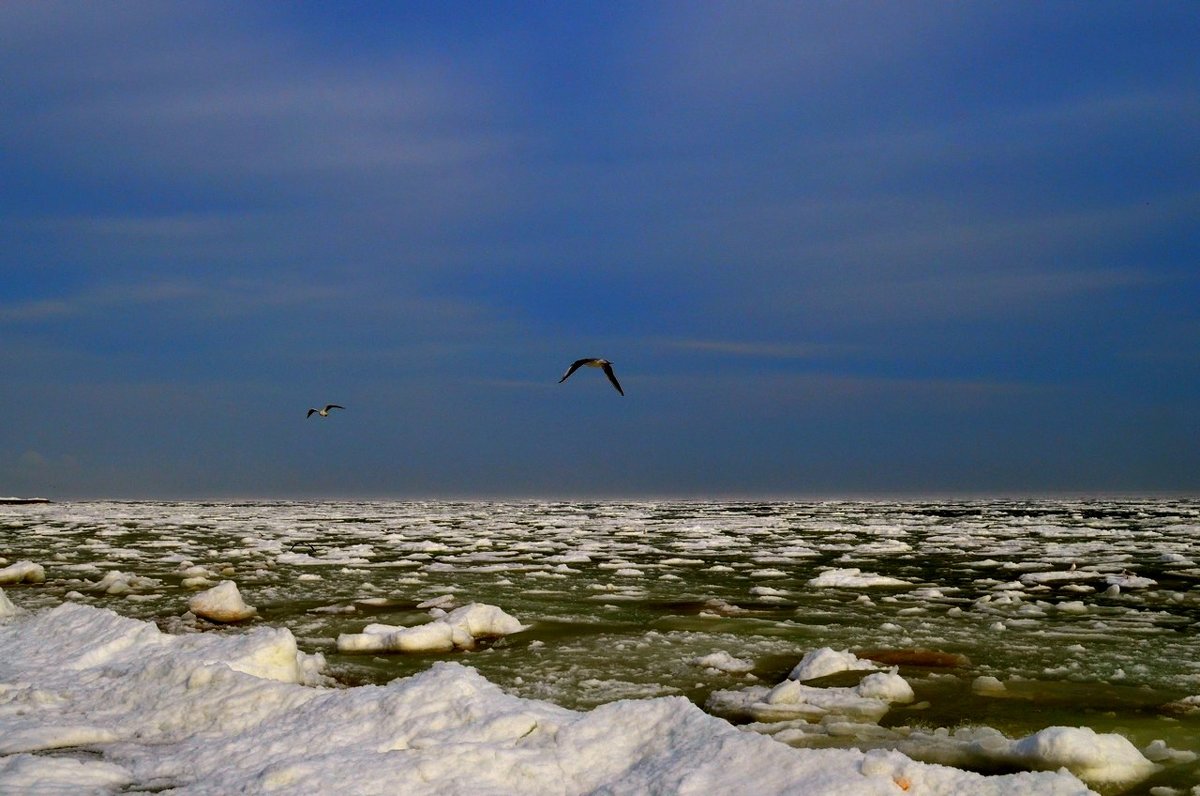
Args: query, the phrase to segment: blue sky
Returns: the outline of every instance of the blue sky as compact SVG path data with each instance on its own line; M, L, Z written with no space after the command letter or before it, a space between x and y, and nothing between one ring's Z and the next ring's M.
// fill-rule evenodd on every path
M1200 6L1191 2L1008 2L314 3L10 2L0 6L0 317L0 493L70 498L574 496L825 496L1200 491ZM612 359L627 395L623 399L591 368L557 384L568 363L585 355ZM332 401L348 408L327 420L305 419L306 409Z

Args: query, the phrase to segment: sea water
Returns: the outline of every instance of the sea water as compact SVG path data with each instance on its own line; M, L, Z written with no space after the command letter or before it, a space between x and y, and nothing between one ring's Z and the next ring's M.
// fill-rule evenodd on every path
M508 693L584 710L622 699L679 695L736 723L751 722L715 695L780 683L806 652L826 647L897 661L916 698L887 712L874 731L780 732L777 738L799 746L900 747L905 735L983 726L1016 738L1056 725L1122 734L1140 749L1159 739L1175 750L1200 752L1200 719L1186 698L1200 694L1200 500L1149 499L902 502L89 502L0 507L0 567L22 560L42 565L45 581L4 586L10 599L27 611L75 601L155 623L168 633L238 633L260 624L290 629L303 652L324 654L327 673L346 686L388 683L449 659L470 666ZM528 628L463 650L401 654L342 651L337 639L377 623L407 628L469 602L498 606ZM257 616L236 625L213 624L187 611L190 597L223 581L233 581ZM1141 787L1184 788L1200 781L1195 764L1184 760ZM827 679L826 686L852 682L849 673Z

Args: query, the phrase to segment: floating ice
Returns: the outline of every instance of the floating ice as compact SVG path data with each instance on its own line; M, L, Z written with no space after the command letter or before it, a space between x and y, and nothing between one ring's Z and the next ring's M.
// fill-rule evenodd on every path
M875 669L874 663L859 660L851 653L822 648L806 654L785 681L772 688L757 686L740 691L716 691L711 694L706 706L715 713L732 717L748 717L760 723L797 720L820 721L835 717L858 722L876 722L888 712L891 703L906 703L914 700L912 688L894 669L887 673L877 672L867 675L854 687L816 687L803 684L801 679L812 679L841 671Z
M1099 734L1087 727L1050 727L1013 743L1010 754L1013 759L1031 768L1050 770L1065 768L1091 784L1120 787L1125 787L1144 779L1156 770L1157 766L1149 760L1124 737L1116 734Z
M1006 693L1007 689L1003 682L994 676L978 676L972 681L971 688L975 693L983 695L1002 695Z
M864 573L858 568L829 569L815 578L809 580L808 585L815 587L858 588L882 586L906 586L911 585L908 581L888 576L884 576L872 573Z
M871 661L861 660L851 652L844 650L839 652L829 647L823 647L806 653L801 660L791 671L787 677L792 680L807 681L844 671L857 670L872 670L878 668Z
M470 650L475 648L479 639L496 638L525 630L529 627L496 606L479 603L470 603L430 622L412 627L377 624L367 625L362 633L338 635L337 647L340 652L446 652L456 649Z
M723 650L690 660L693 665L730 673L744 673L752 671L754 667L754 662L734 657L727 652Z
M188 602L189 610L195 615L212 621L226 623L243 621L257 615L257 610L244 602L234 581L224 581L214 587L191 597Z
M823 688L804 685L796 680L786 680L773 688L757 686L738 691L720 690L712 692L706 702L706 708L715 714L732 718L748 718L757 722L781 722L799 719L810 722L820 722L833 719L855 722L878 722L889 710L892 699L878 695L872 684L866 687L867 694L859 690L860 686ZM901 693L899 689L886 688L886 694ZM908 700L912 699L910 690Z
M0 585L27 583L40 583L45 581L45 572L42 566L29 561L21 560L0 570Z
M744 730L768 734L780 741L802 748L811 745L818 747L834 736L859 738L862 743L876 748L866 753L863 764L865 770L888 770L884 763L911 765L912 760L993 771L997 767L1035 771L1069 771L1091 785L1113 792L1122 792L1159 770L1151 755L1157 760L1178 763L1193 762L1194 754L1172 750L1159 740L1148 746L1146 753L1140 752L1124 737L1114 734L1098 734L1088 728L1052 727L1014 741L991 727L961 727L951 731L944 728L933 730L906 727L886 728L874 725L827 721L819 724L796 722L745 724ZM994 792L988 789L963 793Z
M878 699L891 703L908 703L913 701L915 697L913 689L906 680L894 669L889 672L878 672L865 676L855 689L858 695L863 697Z
M1122 573L1105 576L1105 582L1112 587L1117 587L1121 589L1145 589L1157 585L1157 581L1148 577L1140 576L1130 573Z
M86 591L100 592L114 596L128 594L135 591L156 588L162 584L159 580L122 572L118 570L112 570L104 575L100 580L86 587Z

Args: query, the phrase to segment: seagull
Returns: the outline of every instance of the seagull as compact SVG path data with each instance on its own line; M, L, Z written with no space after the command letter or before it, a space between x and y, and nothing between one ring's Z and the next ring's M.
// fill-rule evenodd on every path
M623 396L624 392L614 374L610 361L600 358L585 358L574 361L559 381L561 383L574 373L579 367L584 366L598 368L602 368L608 379L617 391Z
M319 410L314 408L310 408L307 413L306 418L311 416L315 413L322 417L328 417L331 409L344 409L343 406L332 404L330 404Z

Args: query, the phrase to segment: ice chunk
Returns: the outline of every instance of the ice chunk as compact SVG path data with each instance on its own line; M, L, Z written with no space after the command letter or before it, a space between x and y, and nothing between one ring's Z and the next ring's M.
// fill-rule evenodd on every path
M914 691L907 681L894 669L889 673L879 672L868 675L862 679L856 689L859 696L878 699L892 703L909 703L915 699Z
M908 581L888 576L884 576L873 573L864 573L858 568L829 569L815 578L809 580L808 585L815 587L856 588L882 586L906 586L911 585Z
M111 595L124 595L134 591L155 588L161 585L160 580L125 573L119 570L112 570L104 575L100 580L87 587L86 591L101 592Z
M1147 777L1158 768L1148 759L1125 737L1115 734L1098 734L1089 727L1048 727L1013 743L1011 751L1012 757L1031 768L1050 770L1065 768L1091 784L1125 788Z
M456 649L473 650L480 639L500 637L522 631L529 627L496 606L479 603L470 603L430 622L411 627L376 624L368 625L361 634L340 634L336 643L340 652L446 652Z
M244 602L234 581L224 581L214 587L191 597L188 602L189 610L195 615L212 621L226 623L242 621L257 615L257 610Z
M851 652L844 650L840 652L827 646L807 652L804 656L788 675L788 679L802 681L811 680L848 670L872 670L878 667L870 661L861 660Z
M42 566L23 559L0 570L0 585L24 583L41 583L45 581L45 572Z
M736 658L725 651L719 651L714 653L690 660L694 665L731 673L745 673L750 671L755 667L752 661Z

